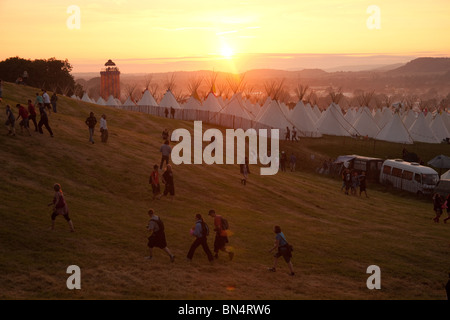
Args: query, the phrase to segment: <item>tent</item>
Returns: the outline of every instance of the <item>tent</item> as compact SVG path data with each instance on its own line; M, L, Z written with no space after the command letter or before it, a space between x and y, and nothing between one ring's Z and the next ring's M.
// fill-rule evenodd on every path
M323 112L321 117L316 124L318 131L322 134L338 136L349 136L351 135L350 131L352 128L354 133L356 131L353 127L343 116L339 106L333 103Z
M299 101L293 110L290 120L296 128L298 133L297 135L301 137L301 136L306 137L320 137L322 136L318 130L313 119L308 111L307 107L305 107L302 101Z
M142 106L158 106L157 102L148 90L145 90L144 94L143 95L137 104L137 105Z
M440 179L443 180L450 180L450 170L447 171L443 174L441 175Z
M392 142L397 143L409 144L413 144L413 140L410 135L407 129L402 122L398 113L395 113L392 117L390 121L382 128L375 138L375 139L379 140Z
M96 103L99 105L104 105L102 106L106 105L106 103L102 97L99 97L99 98Z
M360 114L354 123L353 126L356 130L355 134L356 133L357 133L362 136L366 136L370 138L374 138L378 133L380 130L373 117L371 112L367 107L363 107L361 112Z
M123 104L122 106L127 107L132 107L137 105L132 101L131 96L130 95Z
M380 129L381 129L388 123L392 120L393 116L392 112L389 108L385 107L382 112L381 114L381 118L378 123L377 123Z
M439 141L441 141L447 138L450 138L450 134L446 127L446 126L442 117L442 116L443 115L437 114L432 122L430 126L430 128L438 140Z
M409 110L406 114L407 115L404 115L403 119L402 119L405 126L405 127L409 129L415 121L418 118L413 110Z
M171 107L175 109L181 109L181 107L176 100L173 94L170 90L167 90L163 97L163 99L161 100L159 105L160 107L169 108Z
M433 160L428 161L428 164L436 168L442 169L443 168L450 168L450 157L443 155L439 155L432 159Z
M82 99L81 100L85 102L94 103L89 97L87 93L85 92L83 95Z
M270 104L266 108L264 113L258 120L259 123L269 127L281 130L280 134L280 138L284 136L285 131L286 127L293 127L293 123L289 120L288 120L281 108L279 102L275 100L271 100Z
M416 120L412 125L409 130L409 132L413 140L413 141L429 143L436 143L440 142L438 140L430 128L430 127L427 122L423 113L419 113L419 114Z
M117 107L119 106L116 100L112 95L110 95L105 104L106 106L110 106Z

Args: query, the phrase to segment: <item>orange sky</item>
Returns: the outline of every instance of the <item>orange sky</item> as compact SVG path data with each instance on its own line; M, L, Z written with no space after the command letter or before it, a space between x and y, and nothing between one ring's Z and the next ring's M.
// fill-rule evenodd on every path
M55 57L59 59L68 59L74 66L74 72L97 71L107 59L114 59L123 72L148 72L203 69L213 69L227 71L242 71L256 67L277 67L287 69L310 67L315 63L319 67L348 64L377 64L378 60L369 57L383 55L386 63L393 63L419 56L448 56L450 52L448 37L450 33L450 0L410 1L365 1L357 0L337 1L325 0L309 1L287 0L230 0L221 2L192 0L141 1L133 0L98 1L72 0L68 1L0 0L1 49L0 60L14 55L33 59ZM80 7L80 29L69 29L66 22L72 15L66 11L71 4ZM366 11L370 5L376 5L380 10L380 29L369 29L366 22L372 14ZM351 61L348 56L367 56ZM315 59L307 59L305 54L313 55Z

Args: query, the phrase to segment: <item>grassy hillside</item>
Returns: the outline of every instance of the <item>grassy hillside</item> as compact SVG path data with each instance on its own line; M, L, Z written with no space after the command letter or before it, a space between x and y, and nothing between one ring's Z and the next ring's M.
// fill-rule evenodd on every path
M183 165L174 167L176 195L174 199L151 200L151 189L148 180L152 165L159 162L160 133L164 129L193 128L193 123L171 120L94 105L60 97L57 114L51 114L49 121L56 137L52 138L46 133L12 137L0 135L0 271L0 299L355 299L446 299L443 285L447 280L450 225L434 224L431 219L434 215L430 202L399 193L392 194L368 184L369 199L347 196L340 192L341 181L317 175L313 169L320 165L322 159L340 154L369 152L390 155L401 151L402 146L377 142L374 150L373 143L332 137L282 144L283 149L296 152L302 161L299 172L279 173L275 176L259 176L257 167L252 165L249 183L245 187L240 184L238 165ZM212 223L206 212L211 208L227 217L231 227L230 245L236 254L231 262L223 255L211 266L199 247L191 264L184 260L193 238L189 234L196 213L202 213L211 227ZM153 207L165 222L168 245L177 257L174 263L160 250L155 250L152 262L143 258L147 255L147 209ZM268 273L273 258L268 252L275 238L271 228L278 223L295 249L293 260L296 276L289 277L287 265L280 259L277 273ZM50 231L50 209L46 206L53 198L52 186L56 181L62 185L76 232L71 234L64 218L57 217L55 231ZM108 145L101 144L98 130L95 145L88 143L88 131L84 121L92 110L99 120L101 113L107 114L110 134ZM4 109L6 104L26 103L27 98L33 99L36 89L5 83L0 121L5 121ZM66 288L66 270L69 265L78 265L81 269L82 289L71 291ZM381 268L381 290L371 291L366 288L367 267L374 264ZM420 149L423 159L429 159L440 152L441 145L410 147ZM208 244L212 247L214 237L210 235Z

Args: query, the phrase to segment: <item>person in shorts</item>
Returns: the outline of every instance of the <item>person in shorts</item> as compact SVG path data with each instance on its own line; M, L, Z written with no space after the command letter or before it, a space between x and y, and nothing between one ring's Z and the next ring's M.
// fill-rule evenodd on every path
M29 130L29 114L25 107L19 104L15 105L18 109L19 114L15 121L18 121L21 117L22 119L19 123L21 130L21 134L23 134L23 129L26 128L24 129L28 132L28 136L31 136L31 134Z
M10 106L8 105L6 105L6 119L5 125L8 131L7 135L10 135L15 136L15 117Z
M275 243L273 247L269 250L269 254L275 250L277 251L274 257L273 267L268 270L275 273L277 265L278 258L283 257L289 267L291 276L295 275L292 262L291 260L292 256L292 247L288 243L285 236L281 231L280 226L274 226L274 231L276 235L275 239Z
M55 224L55 220L58 215L62 215L68 223L72 232L75 232L74 227L72 222L69 216L69 212L68 207L63 194L60 184L56 183L55 185L54 183L54 190L55 192L54 197L52 202L48 204L49 206L53 205L53 211L51 217L52 222L51 226L51 230L54 230Z
M156 163L153 167L153 170L150 176L149 181L149 185L150 183L152 187L153 199L158 199L158 201L161 197L161 192L160 188L159 175L158 166Z
M167 246L165 231L164 225L161 219L155 214L153 209L149 209L148 213L150 220L148 224L147 229L151 234L148 239L149 255L147 259L151 260L153 257L153 248L156 247L161 249L166 252L169 256L171 262L174 262L175 257Z

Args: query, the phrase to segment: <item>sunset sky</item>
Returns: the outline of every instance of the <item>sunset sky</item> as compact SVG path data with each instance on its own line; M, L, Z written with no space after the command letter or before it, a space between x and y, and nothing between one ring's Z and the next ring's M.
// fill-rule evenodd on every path
M289 0L233 0L223 1L177 0L155 1L121 0L111 1L57 0L0 0L1 51L0 59L16 56L33 59L55 57L59 59L68 59L74 67L74 72L98 71L109 58L115 61L123 72L153 72L208 69L227 71L243 71L255 68L301 69L314 67L329 68L344 65L357 64L361 65L405 62L420 56L450 56L450 0L413 1L357 0L338 1L326 0L309 1ZM66 11L71 4L80 8L80 29L69 29L66 22L72 15ZM369 29L367 22L371 15L367 10L373 4L380 9L380 29Z

